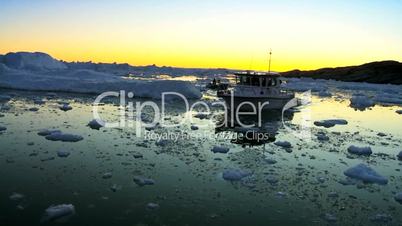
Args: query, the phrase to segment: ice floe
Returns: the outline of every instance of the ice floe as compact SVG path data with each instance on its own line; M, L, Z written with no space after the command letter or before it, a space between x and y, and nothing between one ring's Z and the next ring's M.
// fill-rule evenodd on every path
M359 164L346 170L344 173L347 176L354 179L360 180L367 183L376 183L382 185L384 185L388 183L388 179L382 176L368 166L364 164Z
M51 221L55 221L67 218L73 216L75 213L75 207L71 204L62 204L60 205L53 205L47 208L41 220L42 223L50 222Z
M214 153L228 153L230 149L230 148L222 146L215 146L210 150Z
M222 176L224 180L231 181L238 181L244 178L245 177L252 175L252 173L248 171L246 171L239 169L226 169L225 171L224 169Z
M77 142L83 140L83 137L79 135L65 133L59 132L53 132L48 135L47 135L44 137L48 140L54 141L71 142Z
M367 155L367 156L372 154L372 152L371 147L360 147L352 145L350 146L349 146L347 150L348 150L349 153L359 155Z
M346 125L349 123L346 120L342 119L327 119L329 120L324 120L316 121L315 120L314 125L323 127L327 128L334 127L336 125Z
M134 176L133 180L135 184L139 185L137 186L153 185L155 184L155 181L153 179L147 178L140 176Z

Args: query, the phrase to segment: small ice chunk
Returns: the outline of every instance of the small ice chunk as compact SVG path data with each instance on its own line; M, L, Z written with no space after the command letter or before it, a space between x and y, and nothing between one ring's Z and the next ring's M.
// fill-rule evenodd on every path
M338 193L336 192L330 192L328 195L328 197L332 198L336 198L339 197Z
M272 165L277 163L277 161L275 159L267 158L263 160L268 164Z
M392 216L388 214L380 213L382 214L377 214L369 218L371 220L369 221L380 223L387 223L391 221L392 221Z
M383 137L388 135L384 134L386 133L381 132L377 133L377 135L378 136Z
M70 154L70 152L66 150L62 149L58 150L57 153L58 157L64 158L69 156Z
M402 161L402 151L400 151L398 155L397 154L398 159Z
M346 120L342 119L328 119L330 120L326 120L316 121L315 120L314 125L318 126L322 126L323 127L328 128L332 127L336 125L347 125L348 123Z
M9 102L7 101L11 100L11 96L7 95L0 95L0 102L2 103Z
M329 213L325 213L327 214L324 214L323 218L328 222L335 222L337 221L337 217L333 214Z
M140 176L135 176L133 179L134 183L135 183L140 186L150 185L154 185L155 183L155 181L153 179L147 178Z
M159 209L160 205L159 207L159 204L155 203L149 203L146 205L146 209L149 210L155 210Z
M59 106L59 109L63 111L67 111L72 110L72 107L67 103L62 104L64 105Z
M27 110L34 112L35 112L39 110L40 109L36 107L32 107Z
M244 178L245 177L249 176L253 173L239 169L226 169L225 171L224 169L222 176L224 180L231 181L238 181Z
M384 185L388 183L388 179L382 176L368 166L364 164L359 164L346 170L344 173L347 176L354 179L360 180L367 183L376 183L382 185Z
M42 223L58 220L63 218L67 218L73 216L75 213L75 209L73 205L71 204L63 204L59 205L53 205L49 207L45 210L45 214L43 216L41 220Z
M359 147L352 145L348 147L348 152L352 154L360 155L364 155L368 156L372 154L372 152L371 147Z
M48 140L54 141L71 142L77 142L83 140L83 137L79 135L70 134L59 132L54 132L44 137Z
M402 114L402 110L396 110L397 115L398 114Z
M12 193L9 197L10 200L15 201L20 201L24 199L26 197L22 194L18 193L14 192L15 193Z
M395 201L396 201L401 204L402 204L402 192L397 193L394 197Z
M199 128L199 127L195 125L191 125L190 129L191 127L191 130L198 130Z
M98 130L106 124L103 121L94 119L92 120L86 125L92 129Z
M215 146L210 150L214 153L224 153L224 154L229 152L230 148L222 146Z
M285 148L291 148L292 146L290 142L286 141L278 141L274 143L275 145Z
M7 128L3 126L0 126L0 131L4 131L8 129Z
M112 173L111 172L107 172L103 174L102 177L104 179L110 179L112 177Z
M367 108L371 107L375 105L374 101L373 101L368 97L364 95L359 94L354 94L350 100L350 106L353 108L360 110L364 110Z
M117 185L118 184L113 184L110 189L112 190L110 191L116 192L121 189L121 186Z
M276 185L277 184L279 180L274 176L272 175L268 175L266 179L268 183L270 183L272 185Z
M329 137L324 134L320 134L322 133L318 134L317 135L317 139L321 141L328 141L329 139Z
M162 147L166 146L171 142L169 140L165 139L160 139L154 143L158 146L162 146Z
M49 135L53 133L61 133L61 131L59 130L55 130L44 129L40 130L37 134L40 136L45 136Z

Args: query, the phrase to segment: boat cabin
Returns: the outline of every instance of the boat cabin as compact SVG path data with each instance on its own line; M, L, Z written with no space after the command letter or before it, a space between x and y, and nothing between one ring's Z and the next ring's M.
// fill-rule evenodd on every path
M278 73L266 72L262 72L246 71L248 72L243 72L235 73L236 79L236 84L239 85L247 86L264 87L262 88L276 87L280 85L281 81L278 79L279 75Z

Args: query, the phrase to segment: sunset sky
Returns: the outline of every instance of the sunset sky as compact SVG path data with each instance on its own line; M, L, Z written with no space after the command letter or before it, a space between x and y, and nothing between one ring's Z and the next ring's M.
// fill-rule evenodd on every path
M15 51L39 51L48 53L56 58L68 61L125 62L135 65L147 65L151 64L187 67L222 67L240 69L267 69L268 52L271 47L273 51L272 69L278 71L294 69L313 69L322 67L354 65L379 60L402 60L402 0L379 0L301 1L285 0L281 1L263 0L238 1L234 0L179 0L105 1L99 0L69 1L33 0L19 1L0 0L0 54Z

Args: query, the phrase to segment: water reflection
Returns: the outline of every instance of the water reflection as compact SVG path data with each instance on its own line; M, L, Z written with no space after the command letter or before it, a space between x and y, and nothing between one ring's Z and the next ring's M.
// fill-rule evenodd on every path
M294 115L293 111L288 111L283 114L279 111L268 111L263 113L260 115L241 115L237 118L231 119L230 115L226 115L222 114L221 118L217 121L215 129L215 134L224 133L228 133L232 134L233 139L231 139L231 143L242 145L243 147L248 146L255 146L264 145L275 141L279 130L283 126L283 122L287 122L292 120ZM255 125L247 128L241 125Z

